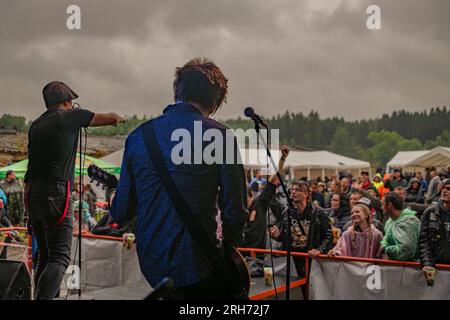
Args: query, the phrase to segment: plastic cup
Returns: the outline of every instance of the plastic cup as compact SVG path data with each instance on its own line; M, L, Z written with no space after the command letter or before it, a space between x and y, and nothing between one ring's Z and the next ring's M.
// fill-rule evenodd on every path
M273 275L272 268L270 267L264 267L264 275L265 283L267 286L271 286L273 283Z
M428 286L432 286L434 285L434 281L435 271L434 269L428 269L430 270L426 270L426 278L427 284Z

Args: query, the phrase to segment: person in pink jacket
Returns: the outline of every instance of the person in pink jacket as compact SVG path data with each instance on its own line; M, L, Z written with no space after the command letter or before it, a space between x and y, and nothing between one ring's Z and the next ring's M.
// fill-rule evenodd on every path
M369 207L362 203L358 203L353 206L351 213L351 216L353 224L348 230L344 232L333 249L328 252L328 256L343 256L382 259L382 253L380 243L383 238L383 234L371 223L371 215Z

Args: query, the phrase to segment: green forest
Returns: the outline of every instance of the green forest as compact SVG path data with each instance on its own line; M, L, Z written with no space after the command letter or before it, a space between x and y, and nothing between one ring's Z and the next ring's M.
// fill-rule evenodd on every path
M443 146L450 147L450 110L446 107L435 107L421 112L395 111L391 115L385 114L378 118L366 120L346 121L343 117L321 118L317 112L313 111L307 114L288 112L265 120L272 129L280 129L280 143L289 145L294 148L299 148L309 150L326 150L359 159L369 161L374 165L383 166L399 151L431 149L437 146ZM127 122L116 127L107 127L90 129L90 134L107 136L120 135L126 135L148 118L127 117ZM26 132L30 124L23 117L6 114L0 118L0 128L15 129L22 132ZM235 119L221 121L234 130L238 128L247 129L254 125L250 120L239 117Z

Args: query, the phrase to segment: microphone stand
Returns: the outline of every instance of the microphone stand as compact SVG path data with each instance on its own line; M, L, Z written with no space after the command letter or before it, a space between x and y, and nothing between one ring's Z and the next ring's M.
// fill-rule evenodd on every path
M272 165L276 171L276 174L280 182L280 184L286 197L288 203L287 218L287 222L286 243L287 247L286 249L287 253L286 258L286 296L285 294L286 300L290 300L290 274L291 256L292 250L291 243L292 245L291 228L291 213L295 210L284 180L281 175L279 171L277 166L274 161L267 143L264 138L260 132L261 123L254 119L255 123L255 129L264 146L266 150L267 155L270 160ZM262 124L265 129L269 130L267 125Z
M78 298L81 299L81 273L82 261L81 263L82 256L81 252L82 246L82 218L83 202L84 198L83 195L84 191L83 180L83 164L82 166L83 161L82 156L83 158L82 139L82 131L80 128L79 133L80 152L79 173L80 171L79 178L79 189L80 187L78 213L79 217L78 226L78 255L79 279Z

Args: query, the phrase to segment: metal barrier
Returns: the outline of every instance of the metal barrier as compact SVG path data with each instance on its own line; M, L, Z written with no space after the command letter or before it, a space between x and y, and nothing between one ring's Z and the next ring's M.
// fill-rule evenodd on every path
M396 261L392 260L372 259L364 258L346 257L340 256L330 257L326 255L322 255L312 258L306 253L292 252L292 256L305 257L305 277L291 283L290 287L291 289L303 286L309 286L310 263L310 259L322 259L335 260L345 262L360 262L378 265L395 266L401 267L422 268L421 264L418 262ZM258 249L254 248L238 248L239 252L248 253L254 258L258 253L267 254L272 254L284 256L288 252L281 250ZM261 292L255 295L251 296L251 300L258 300L267 298L275 295L276 292L280 293L286 291L286 287L284 284L273 289ZM27 266L31 272L32 264L32 254L31 250L32 244L32 237L28 235L28 245L6 244L0 243L0 245L4 245L14 247L28 247ZM82 233L83 238L122 242L123 238L116 237L96 235L89 233ZM15 230L20 231L27 231L27 228L21 227L14 227L12 228L0 228L0 232L6 232ZM450 270L450 265L438 264L434 268L444 270ZM74 237L78 237L78 234L74 232Z

